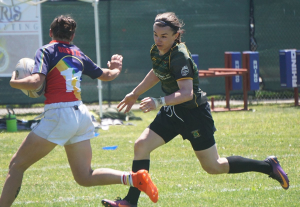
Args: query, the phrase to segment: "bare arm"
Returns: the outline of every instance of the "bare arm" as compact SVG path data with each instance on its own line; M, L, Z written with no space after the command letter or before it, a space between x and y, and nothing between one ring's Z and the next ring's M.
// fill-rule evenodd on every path
M151 69L148 74L147 74L143 80L132 92L134 94L138 96L139 96L144 93L148 90L154 86L159 82L159 78L154 74L153 69Z
M183 79L185 80L181 80L177 81L177 82L179 89L179 90L174 93L164 97L163 96L165 103L163 104L168 105L177 105L193 99L193 83L192 79ZM153 98L149 97L146 97L141 101L140 108L143 112L148 112L157 108L157 107Z
M124 112L126 113L129 112L132 106L137 100L139 96L151 88L159 82L159 79L154 73L152 68L140 84L130 93L126 95L124 99L119 103L117 107L119 110L120 111L125 107L126 107Z
M177 81L178 87L179 85L179 90L174 93L167 96L165 96L165 99L166 105L175 105L180 104L193 99L193 80L191 79L185 79L183 80Z
M16 75L15 71L14 71L11 78L10 83L11 87L14 88L18 89L33 90L37 89L45 80L46 76L43 74L39 73L33 74L30 76L26 77L22 79L16 80Z
M122 67L122 63L123 57L120 55L119 55L116 54L111 57L111 61L108 61L107 65L109 69L104 68L103 70L102 68L103 74L97 79L104 81L109 81L113 80L121 73Z

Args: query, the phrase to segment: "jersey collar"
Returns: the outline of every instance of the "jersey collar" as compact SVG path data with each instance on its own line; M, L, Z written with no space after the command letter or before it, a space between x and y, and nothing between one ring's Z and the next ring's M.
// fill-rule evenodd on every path
M64 44L70 44L70 42L62 41L57 40L53 40L49 43L55 43L56 42Z
M179 43L175 42L174 43L168 52L161 56L162 57L169 56L175 47L179 45L177 44Z

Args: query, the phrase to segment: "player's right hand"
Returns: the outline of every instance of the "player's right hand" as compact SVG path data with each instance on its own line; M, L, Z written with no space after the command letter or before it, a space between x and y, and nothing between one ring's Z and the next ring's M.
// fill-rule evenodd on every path
M131 92L132 93L127 94L123 100L119 103L117 107L119 111L122 111L123 108L125 108L124 114L125 113L129 112L133 105L137 100L139 96L138 96Z

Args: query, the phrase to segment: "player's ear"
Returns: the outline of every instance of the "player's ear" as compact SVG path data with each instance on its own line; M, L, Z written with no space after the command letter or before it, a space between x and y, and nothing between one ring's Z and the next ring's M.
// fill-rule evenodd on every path
M73 41L73 40L75 36L75 32L71 37L70 42Z
M53 33L51 29L49 29L49 35L52 39L53 36Z
M179 32L178 32L174 34L175 40L178 39L179 35Z

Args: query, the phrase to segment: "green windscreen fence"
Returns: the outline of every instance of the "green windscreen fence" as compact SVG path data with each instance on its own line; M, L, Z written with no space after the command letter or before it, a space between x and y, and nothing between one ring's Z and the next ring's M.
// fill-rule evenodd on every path
M107 62L113 54L122 54L124 58L123 63L123 69L121 75L111 82L102 82L102 97L104 101L120 101L128 93L141 82L152 67L149 51L153 43L153 24L155 16L159 13L173 11L185 22L183 39L192 54L199 54L199 69L205 70L209 68L224 67L224 51L249 51L249 24L250 0L243 0L239 1L233 0L200 0L190 1L176 0L154 1L138 0L113 0L98 2L101 55L101 67L105 68ZM297 48L299 44L299 38L296 37L299 26L300 2L296 0L283 1L277 0L254 0L255 37L257 42L257 50L260 56L260 75L264 82L265 89L276 90L282 90L280 86L278 49ZM74 43L96 63L94 7L90 3L75 1L64 1L62 2L46 2L41 5L43 33L43 44L47 44L50 40L49 33L49 25L55 17L61 14L69 14L76 20L78 26ZM40 103L44 101L44 97L36 99L28 98L19 90L13 89L9 86L9 78L0 78L0 104L25 104ZM200 78L200 87L210 95L225 94L225 82L223 77L218 78ZM82 98L85 103L98 102L98 95L97 80L93 80L88 77L83 76L82 87ZM140 97L152 96L157 97L163 95L160 88L160 82Z
M256 27L255 34L258 46L257 49L260 55L260 75L263 81L264 90L274 91L285 90L280 85L279 51L282 49L300 49L300 40L299 36L300 30L300 1L296 0L254 0L254 8Z

